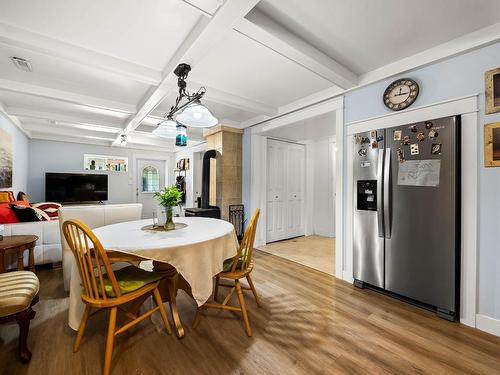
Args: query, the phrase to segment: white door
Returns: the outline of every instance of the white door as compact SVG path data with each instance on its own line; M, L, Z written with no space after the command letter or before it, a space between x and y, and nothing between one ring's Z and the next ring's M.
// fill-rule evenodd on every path
M287 237L289 238L303 235L305 231L304 228L304 183L305 145L289 144L287 148L287 154L286 161L288 165L286 169L287 173L287 194L288 202L287 206L288 210L287 217Z
M153 218L153 212L156 212L158 205L157 199L153 196L155 192L159 191L165 187L165 161L157 160L137 159L137 169L136 192L137 202L143 204L142 215L143 218Z
M303 145L273 140L268 140L267 157L267 234L266 238L267 242L271 242L293 237L299 236L304 234L304 178L305 150Z

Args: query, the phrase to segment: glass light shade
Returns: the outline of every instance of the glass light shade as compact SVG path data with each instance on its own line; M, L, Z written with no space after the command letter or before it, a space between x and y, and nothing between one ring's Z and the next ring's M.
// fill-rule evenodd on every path
M211 127L217 125L218 119L213 116L209 109L202 105L200 101L198 99L188 106L176 117L176 121L181 124L186 126L193 127L202 128Z
M176 138L176 131L177 123L173 120L171 118L167 118L167 119L159 123L157 128L153 130L153 134L157 136L165 138L174 139Z
M177 128L176 142L175 145L181 147L187 146L187 138L186 127L183 125L178 125Z

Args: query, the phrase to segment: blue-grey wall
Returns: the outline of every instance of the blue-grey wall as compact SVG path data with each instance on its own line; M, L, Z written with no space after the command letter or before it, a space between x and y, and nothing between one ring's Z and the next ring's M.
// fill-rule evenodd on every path
M495 68L500 67L500 42L474 51L414 71L406 74L379 82L350 92L345 95L345 123L351 122L385 114L391 112L383 106L382 95L385 89L394 79L405 76L415 79L419 83L421 91L417 100L412 106L416 107L472 94L479 93L479 125L477 130L478 134L480 155L479 172L479 313L495 318L500 320L500 168L485 168L483 157L483 127L485 123L500 121L500 113L485 116L484 75L485 71Z
M169 170L173 170L173 154L169 152L144 151L127 148L114 147L75 143L32 139L29 143L29 174L27 186L27 191L33 201L45 201L45 172L68 172L89 173L83 169L83 162L84 154L120 156L128 157L129 167L129 172L99 171L99 173L108 173L108 203L126 203L135 202L134 181L135 177L134 162L134 156L139 157L164 158L168 160ZM173 180L173 172L167 176L167 182Z
M12 189L7 189L13 191L15 195L20 191L27 192L28 162L28 149L29 141L26 135L19 130L10 120L1 115L0 116L0 128L6 131L10 134L12 140L13 156L13 183Z

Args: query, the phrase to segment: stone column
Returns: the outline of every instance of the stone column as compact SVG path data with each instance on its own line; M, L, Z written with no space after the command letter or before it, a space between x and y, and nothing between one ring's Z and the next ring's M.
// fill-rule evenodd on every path
M220 125L203 131L207 142L207 150L213 149L217 151L217 157L215 162L216 178L210 182L211 198L216 198L216 205L221 209L221 218L228 221L229 215L229 205L238 204L242 204L242 136L243 130ZM211 196L215 190L215 196Z

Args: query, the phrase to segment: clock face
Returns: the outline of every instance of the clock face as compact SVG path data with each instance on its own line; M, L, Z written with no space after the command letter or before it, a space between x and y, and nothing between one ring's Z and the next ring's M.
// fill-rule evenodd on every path
M406 108L410 106L416 99L418 95L419 91L419 87L417 83L413 80L404 78L406 79L400 79L394 82L385 90L383 99L386 106L392 110L398 111Z

